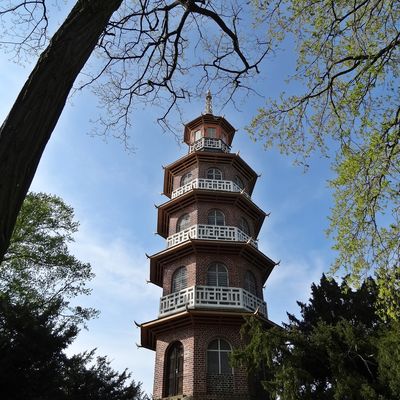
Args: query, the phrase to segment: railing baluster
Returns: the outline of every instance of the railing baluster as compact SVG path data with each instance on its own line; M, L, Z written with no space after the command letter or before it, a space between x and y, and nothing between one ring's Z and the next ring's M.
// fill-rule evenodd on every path
M167 238L167 248L174 246L190 239L219 240L237 241L246 242L250 240L250 244L254 246L254 247L258 247L257 242L252 238L236 227L228 226L204 225L194 225L180 232L175 233Z
M249 198L251 197L242 189L232 181L222 180L215 180L199 178L195 178L195 179L188 183L176 189L172 192L171 198L173 199L182 195L193 189L200 188L198 189L215 190L237 192L242 193Z
M267 312L266 303L261 299L242 288L203 286L193 286L174 293L164 296L160 300L160 316L179 311L185 309L186 307L193 308L205 307L210 308L228 308L243 309L254 312L258 308L260 313L267 317Z

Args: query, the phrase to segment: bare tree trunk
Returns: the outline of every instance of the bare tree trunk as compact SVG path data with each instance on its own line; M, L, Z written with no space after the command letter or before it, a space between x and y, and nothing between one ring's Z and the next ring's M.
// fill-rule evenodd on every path
M46 145L64 107L67 97L76 78L91 54L100 36L111 16L121 4L123 0L78 0L68 17L56 33L47 48L40 57L35 67L16 100L9 114L0 129L0 263L3 258L9 244L12 233L18 213L29 188Z

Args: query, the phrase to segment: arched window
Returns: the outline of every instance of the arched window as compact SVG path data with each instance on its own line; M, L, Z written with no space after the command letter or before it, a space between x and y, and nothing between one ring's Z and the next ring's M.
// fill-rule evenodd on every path
M235 176L234 181L234 182L239 188L243 190L244 188L244 184L242 180L239 176Z
M251 271L247 271L245 277L245 290L255 295L257 295L257 291L256 280L254 275Z
M207 350L207 374L232 374L232 369L229 363L229 354L232 352L230 344L226 341L222 339L216 339L209 343Z
M179 342L174 342L167 350L165 360L166 364L166 368L165 397L174 396L178 395L183 394L183 345Z
M226 267L223 263L213 262L209 267L207 271L207 285L210 286L223 286L227 287L228 285L228 272Z
M176 232L179 232L184 230L188 228L190 224L190 216L189 214L185 214L178 218L176 228Z
M207 171L207 179L220 180L222 180L222 173L220 169L216 168L209 168Z
M246 235L250 236L250 230L249 225L246 219L242 217L241 217L239 221L239 229L245 233Z
M182 266L175 271L172 278L172 292L178 292L186 288L187 286L187 270L185 266Z
M225 217L222 211L221 211L217 209L212 209L214 210L209 211L208 216L208 225L213 225L224 226L225 224Z
M193 173L189 172L185 174L184 174L181 179L180 184L180 186L183 186L187 184L192 181L192 174Z

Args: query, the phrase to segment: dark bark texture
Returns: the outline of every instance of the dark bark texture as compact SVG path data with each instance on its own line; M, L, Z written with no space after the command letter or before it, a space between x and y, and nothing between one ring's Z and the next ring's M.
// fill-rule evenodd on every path
M17 216L32 181L43 152L60 116L73 83L94 49L99 38L111 16L121 6L122 0L79 0L65 21L53 37L49 45L40 57L34 69L17 98L9 114L0 129L0 263L6 252Z

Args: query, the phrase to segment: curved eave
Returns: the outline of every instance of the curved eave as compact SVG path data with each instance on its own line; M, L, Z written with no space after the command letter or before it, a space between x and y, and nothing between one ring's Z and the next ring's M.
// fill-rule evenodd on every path
M214 311L205 310L185 310L185 311L144 323L140 325L141 331L141 345L146 348L155 351L157 338L160 334L183 328L184 327L206 324L209 326L214 326L219 325L237 327L242 326L247 316L252 315L251 312ZM257 317L263 322L264 326L269 327L275 326L276 324L269 320L262 317L261 315L257 314Z
M162 237L167 238L168 236L169 221L171 214L182 210L191 205L203 202L212 203L219 203L236 206L252 220L254 228L254 238L257 237L264 221L266 214L263 210L256 206L254 202L242 193L216 190L202 189L193 189L188 192L157 207L158 209L157 232Z
M173 188L173 177L182 173L191 166L200 164L202 162L224 164L232 165L236 170L240 172L245 180L249 182L248 193L250 196L253 191L258 175L238 154L229 153L207 152L196 152L190 153L171 164L165 167L163 194L170 198Z
M229 137L229 141L228 145L231 145L236 129L222 116L215 116L212 114L204 114L185 124L184 133L184 142L189 144L190 138L190 134L193 130L202 125L211 123L212 124L216 124L222 127Z
M158 286L163 287L163 273L164 265L174 262L189 255L202 253L211 254L238 255L242 257L246 260L251 263L262 272L263 278L263 284L265 283L273 269L277 265L275 262L249 243L241 242L234 242L211 240L192 239L181 244L169 248L149 257L150 261L150 281Z

